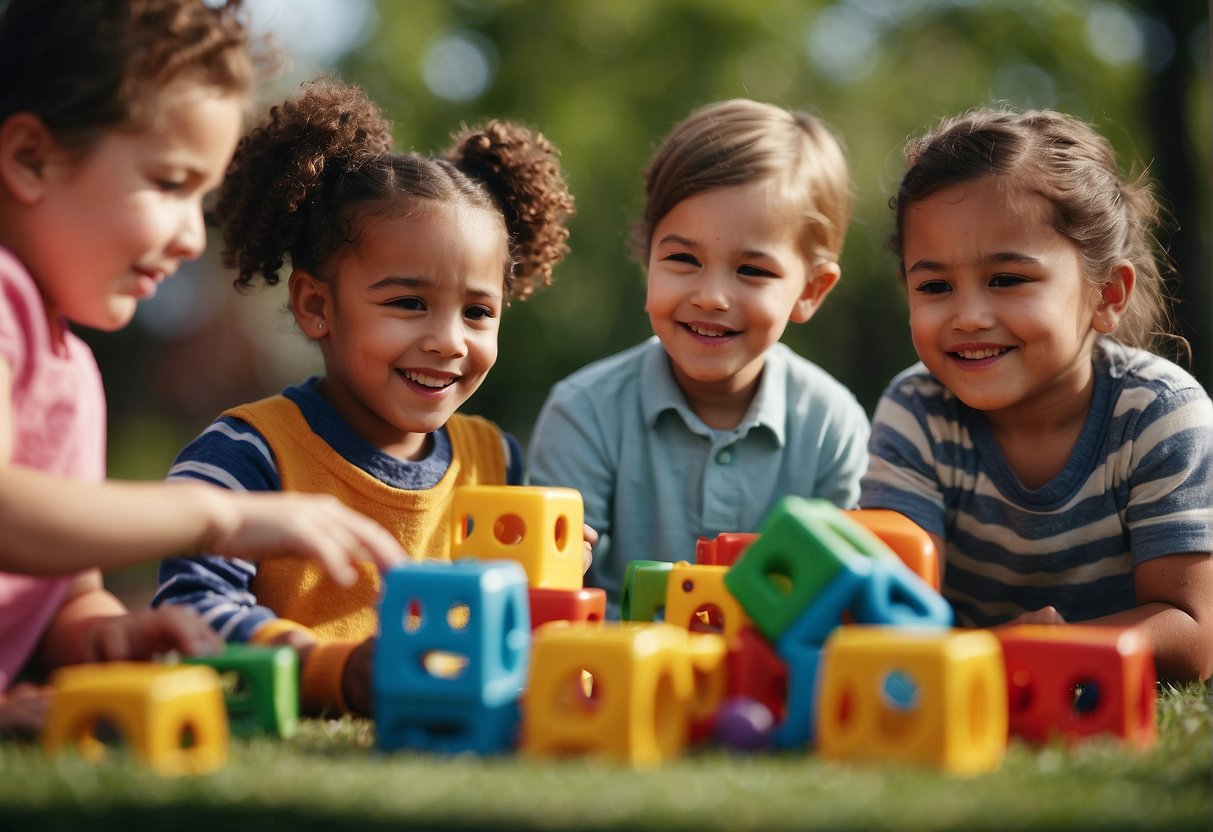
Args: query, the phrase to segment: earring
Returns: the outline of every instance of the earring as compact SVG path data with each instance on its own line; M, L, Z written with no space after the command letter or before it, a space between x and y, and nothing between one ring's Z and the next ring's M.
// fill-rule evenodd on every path
M324 328L324 320L323 322L322 320L317 322L316 326L318 331L322 331Z

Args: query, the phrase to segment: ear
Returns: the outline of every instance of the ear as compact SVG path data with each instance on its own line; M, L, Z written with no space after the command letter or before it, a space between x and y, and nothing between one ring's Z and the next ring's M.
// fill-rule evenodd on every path
M332 300L328 284L320 280L306 270L295 270L291 273L288 283L291 310L297 325L305 336L319 341L328 335L331 316Z
M795 323L804 323L811 319L840 278L840 266L835 262L828 262L816 265L813 272L808 278L800 296L794 305L789 320Z
M0 181L16 201L25 205L35 204L42 199L45 188L47 163L51 153L58 149L58 145L45 123L37 116L28 112L18 112L6 119L0 127Z
M1101 334L1109 334L1115 331L1126 310L1135 285L1136 276L1134 267L1127 260L1115 266L1109 274L1109 278L1099 289L1099 295L1092 321L1092 329Z

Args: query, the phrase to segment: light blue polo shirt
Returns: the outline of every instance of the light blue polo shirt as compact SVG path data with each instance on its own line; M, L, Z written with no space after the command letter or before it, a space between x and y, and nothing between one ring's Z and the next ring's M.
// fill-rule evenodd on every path
M845 509L856 506L860 479L866 469L869 419L851 392L823 370L779 342L768 350L760 386L747 414L733 431L709 429L691 410L675 380L667 355L656 336L630 349L588 365L554 386L537 419L528 448L528 482L577 488L584 497L586 522L601 534L585 584L606 588L612 615L617 615L620 588L628 560L694 561L696 539L726 532L755 532L773 503L787 494L826 499Z

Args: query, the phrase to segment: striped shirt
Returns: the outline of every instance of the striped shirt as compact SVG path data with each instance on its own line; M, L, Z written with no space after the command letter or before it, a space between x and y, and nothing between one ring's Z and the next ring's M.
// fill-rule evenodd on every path
M154 608L164 604L190 604L226 641L245 642L262 623L279 617L273 610L259 604L250 589L257 574L257 563L214 556L165 559L159 567L159 587L151 603ZM451 442L445 427L433 433L433 447L424 459L407 462L384 453L356 434L317 390L318 378L285 389L282 394L298 406L312 431L345 459L385 484L399 489L418 490L433 488L447 471L452 459ZM168 475L169 479L196 479L236 491L278 491L283 490L272 451L261 434L241 419L221 416L180 453ZM515 438L504 433L507 483L516 485L522 482L522 455Z
M1199 383L1176 365L1144 351L1101 338L1094 351L1095 385L1090 411L1067 464L1053 480L1037 490L1022 486L999 450L984 415L962 403L919 363L901 373L887 387L874 416L869 468L861 484L861 507L894 509L945 540L944 594L954 606L959 622L969 626L991 626L1051 604L1069 621L1087 620L1135 607L1133 566L1154 558L1174 554L1213 551L1213 404Z

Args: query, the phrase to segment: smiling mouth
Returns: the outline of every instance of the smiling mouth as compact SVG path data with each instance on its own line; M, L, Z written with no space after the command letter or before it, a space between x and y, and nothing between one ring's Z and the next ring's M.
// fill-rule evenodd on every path
M738 334L739 331L723 329L706 329L690 323L683 323L682 326L692 333L702 337L713 338L721 338Z
M458 377L438 377L414 371L406 370L396 372L409 381L428 388L438 390L446 388L455 382Z
M982 360L998 356L1009 352L1011 348L1007 347L990 347L986 348L973 350L958 350L949 354L965 360Z

